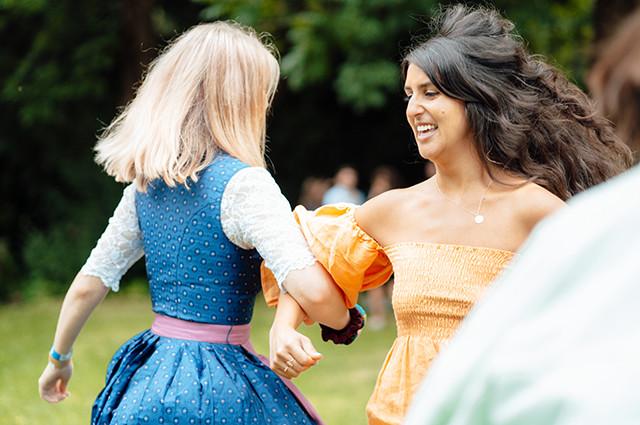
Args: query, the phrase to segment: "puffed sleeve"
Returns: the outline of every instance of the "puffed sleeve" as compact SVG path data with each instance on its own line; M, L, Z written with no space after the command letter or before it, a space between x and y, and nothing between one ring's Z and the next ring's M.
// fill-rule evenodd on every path
M294 216L316 260L321 263L330 274L343 294L346 306L350 308L356 304L359 292L374 288L383 284L389 279L393 271L389 260L381 246L358 226L355 220L355 206L350 204L335 204L324 206L310 212L300 205L294 209ZM270 290L275 285L274 281L269 282L269 276L263 273L263 286Z

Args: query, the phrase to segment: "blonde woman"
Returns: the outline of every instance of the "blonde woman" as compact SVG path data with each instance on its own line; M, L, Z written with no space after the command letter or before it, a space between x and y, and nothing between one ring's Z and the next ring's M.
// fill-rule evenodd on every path
M350 316L327 273L316 263L292 217L290 207L264 166L265 117L278 83L280 69L272 51L250 30L231 23L217 23L196 26L181 36L155 61L132 103L108 127L96 147L98 163L119 182L130 182L107 228L65 296L47 366L39 380L41 398L56 403L68 397L67 386L72 373L71 348L88 316L110 290L117 290L122 274L144 254L155 317L152 327L128 340L117 352L108 368L105 386L93 406L92 424L168 423L172 424L249 423L309 424L321 421L288 380L279 378L252 349L248 336L255 298L260 289L260 261L264 260L281 288L297 282L296 286L329 288L307 291L312 297L294 293L311 317L337 329L345 328ZM290 347L292 352L278 372L286 378L294 377L321 358L308 339L285 329L272 335L272 342ZM280 297L280 312L295 303L287 294Z

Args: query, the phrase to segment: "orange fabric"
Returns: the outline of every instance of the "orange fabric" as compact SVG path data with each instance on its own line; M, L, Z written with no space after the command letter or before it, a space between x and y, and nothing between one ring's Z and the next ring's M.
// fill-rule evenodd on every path
M395 276L392 302L397 323L398 335L386 358L378 376L375 388L367 406L367 414L370 425L393 425L402 424L414 394L425 376L432 361L453 334L465 316L487 287L512 259L514 253L490 248L412 242L393 244L385 249L393 265Z
M331 275L342 293L346 306L350 308L356 304L359 292L382 285L389 279L393 271L389 260L380 245L368 235L356 224L354 216L354 207L346 204L336 204L323 206L314 211L309 211L301 206L295 208L294 215L315 257ZM279 294L277 283L272 273L265 266L261 267L263 292L268 305L274 305L277 301Z
M383 249L356 224L352 205L339 204L323 206L312 212L298 206L294 213L304 235L318 261L328 270L344 294L345 302L350 307L354 305L360 292L383 284L395 273L392 304L397 323L398 335L386 358L378 376L375 388L367 406L369 425L394 425L402 423L415 392L426 374L431 363L487 287L513 258L514 253L491 248L417 242L398 243ZM277 285L272 275L263 266L263 288L277 300Z
M266 303L269 307L273 307L277 306L280 293L276 278L269 268L267 268L264 261L262 261L260 269L261 275L261 279L263 295L265 299Z

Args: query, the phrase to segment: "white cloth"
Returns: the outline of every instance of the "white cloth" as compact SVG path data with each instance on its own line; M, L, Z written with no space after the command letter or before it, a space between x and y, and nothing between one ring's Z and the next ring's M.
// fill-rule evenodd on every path
M510 269L490 289L464 322L456 336L435 362L414 401L405 423L412 425L484 425L539 425L640 424L640 168L636 167L628 173L575 198L567 207L543 222L535 231Z
M229 181L222 196L220 217L224 233L234 244L245 249L256 249L274 275L283 292L282 283L290 271L306 268L314 264L315 260L293 217L290 205L269 173L264 168L250 167L238 171ZM124 189L123 196L103 234L81 270L83 274L99 277L106 286L117 292L121 277L143 254L142 236L137 217L135 203L135 186L131 185Z

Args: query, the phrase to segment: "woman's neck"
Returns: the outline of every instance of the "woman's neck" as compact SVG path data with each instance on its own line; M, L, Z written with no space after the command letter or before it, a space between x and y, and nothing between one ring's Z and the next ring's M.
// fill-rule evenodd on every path
M477 157L459 158L452 161L434 161L436 172L435 176L440 189L449 194L455 196L457 195L462 196L466 193L483 190L489 185L492 180L486 167Z

